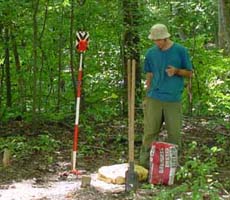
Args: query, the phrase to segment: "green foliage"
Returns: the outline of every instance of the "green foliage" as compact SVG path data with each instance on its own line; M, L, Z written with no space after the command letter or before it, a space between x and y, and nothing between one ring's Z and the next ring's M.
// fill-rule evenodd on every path
M9 149L15 159L28 158L32 156L33 154L37 154L46 155L49 160L53 158L47 155L54 152L59 146L61 144L60 141L55 140L51 135L47 134L43 133L45 134L38 135L37 137L29 137L29 138L25 136L15 136L4 138L0 138L0 152L4 152L4 149Z
M32 146L32 150L34 150L40 152L40 151L43 152L50 153L52 152L59 146L60 142L55 140L51 135L45 134L41 134L43 135L39 135L37 139L36 140L36 141L33 140L30 145Z
M217 18L217 6L215 2L194 0L184 1L169 1L140 2L140 15L137 29L140 37L141 69L145 52L152 44L147 38L151 26L158 22L166 23L170 28L173 39L183 44L189 48L192 57L196 75L193 79L193 115L217 115L226 116L230 111L229 98L229 75L228 68L230 61L215 49L207 50L205 45L216 42ZM83 91L88 113L95 113L96 117L102 121L105 117L110 118L121 114L123 110L121 99L124 95L124 72L122 58L123 54L122 39L124 33L122 2L118 1L96 1L90 0L81 5L74 1L75 16L74 29L85 28L90 34L90 44L84 60L84 78ZM50 1L47 10L48 14L45 20L46 1L40 1L37 19L38 25L39 44L37 49L38 53L38 78L37 82L38 90L37 95L38 101L37 110L43 117L53 119L60 118L70 113L74 113L75 101L72 77L70 72L69 59L69 16L71 1ZM9 113L6 107L6 93L3 80L0 85L0 118L6 122L19 114L27 120L32 108L32 93L31 83L33 80L32 65L32 44L33 32L31 28L33 11L30 1L1 1L0 15L2 20L1 24L1 35L0 40L4 43L4 28L9 27L16 41L21 66L20 71L16 70L13 52L10 50L12 96L13 106ZM74 54L74 77L77 73L79 60L79 56ZM4 46L0 45L0 60L4 65ZM186 92L184 96L185 109L188 110L188 102ZM58 91L59 78L63 84L61 90ZM4 79L4 70L0 70L1 81ZM23 85L23 90L19 88L19 79ZM137 102L141 102L139 95ZM12 50L12 44L8 46Z
M117 143L116 150L120 152L126 151L126 138L121 130L118 134L112 135L113 127L99 128L99 124L107 123L108 127L113 121L125 114L122 99L125 95L124 88L124 66L122 58L124 51L122 44L124 31L122 1L102 1L86 0L84 4L80 5L74 0L74 32L82 28L90 32L89 50L84 54L84 72L82 90L83 94L80 115L80 127L85 137L85 143L78 152L82 155L105 153L106 143L110 132L113 138L113 142ZM194 76L192 80L192 107L193 115L216 116L223 119L217 123L222 124L230 130L229 120L230 106L230 58L222 56L222 51L214 47L217 40L217 14L218 10L216 1L203 0L163 1L139 1L140 13L137 30L140 38L140 72L142 68L145 52L153 43L147 39L151 25L158 22L167 24L174 41L185 45L189 50L194 67ZM67 117L74 118L75 106L75 95L69 61L70 55L70 20L69 20L71 4L69 0L56 0L54 1L40 1L37 18L39 39L37 48L38 60L37 96L38 100L37 110L38 114L37 119L41 122L47 120L63 120ZM6 1L0 0L0 42L0 117L1 123L6 123L19 117L26 121L32 121L31 113L33 104L32 98L33 90L31 84L34 78L33 69L33 18L32 2L25 0L10 0ZM215 172L217 165L226 164L224 159L228 154L229 140L227 136L221 134L220 129L216 134L216 143L213 147L199 146L196 142L192 142L189 146L185 163L177 173L177 180L184 183L174 188L165 188L153 199L172 199L182 195L184 199L201 199L206 192L212 199L216 198L218 184L211 175ZM30 157L34 154L45 154L48 162L52 162L52 152L60 146L60 142L55 139L50 133L45 132L40 135L31 137L19 136L0 138L0 153L6 148L10 149L15 159ZM12 103L12 108L6 107L7 95L5 84L4 55L5 51L4 32L5 28L10 29L11 37L9 46L10 52L10 63ZM14 55L12 38L15 38L20 61L20 70L17 69ZM76 80L79 62L79 55L75 52L74 57L73 75ZM188 95L185 91L183 98L184 111L189 110ZM147 184L142 187L149 189L156 189L151 185ZM47 17L45 19L45 9L48 2ZM141 102L142 96L138 96L137 102ZM144 74L142 74L142 86L144 82ZM61 81L61 88L57 88ZM146 95L144 89L141 94ZM210 129L217 125L210 125ZM201 152L197 153L198 148Z
M204 85L203 90L201 88L200 94L205 93L208 95L206 96L201 95L204 98L200 98L201 103L202 101L203 109L206 107L206 112L202 110L204 115L209 113L212 115L227 116L230 111L230 97L229 93L230 89L230 76L228 68L230 61L230 59L224 59L219 53L210 56L212 56L211 58L212 62L208 61L209 56L206 56L207 62L206 64L204 59L201 60L204 60L203 66L206 68L202 71L203 75L206 79L203 79L203 83L200 84Z
M158 200L165 199L183 199L187 200L191 199L198 200L205 198L213 200L219 199L219 192L223 185L216 179L214 175L218 168L217 161L219 158L219 154L223 149L216 146L209 147L204 145L200 146L198 144L196 141L192 141L189 145L187 150L185 154L186 156L182 166L180 166L176 173L175 183L172 187L166 186L160 186L148 184L143 184L142 187L144 189L148 189L153 191L153 197L148 199L154 199Z
M26 138L23 136L18 136L14 137L9 137L5 139L6 138L0 138L0 152L3 152L5 148L6 149L9 149L13 154L16 153L23 151L25 151L27 147L26 146Z
M180 167L179 171L177 172L176 179L179 181L186 183L188 187L191 191L191 195L192 199L203 199L204 195L208 195L211 199L215 199L219 198L219 189L220 183L214 179L213 175L215 171L216 171L218 167L217 163L218 153L222 150L216 146L210 148L206 146L199 147L197 142L193 141L189 146L184 165Z
M184 195L188 190L188 186L185 184L181 184L180 186L173 188L170 189L166 187L161 188L160 191L156 196L155 195L153 199L159 200L164 199L175 199L180 197L181 198L186 199L186 195Z
M192 82L192 94L193 114L196 115L214 116L212 115L227 117L230 111L230 75L229 70L230 58L223 57L222 53L216 49L210 50L205 48L205 36L201 36L194 39L195 41L195 45L193 39L185 41L185 46L190 46L190 50L192 58L194 69L194 76ZM183 100L185 104L183 105L188 106L187 92L185 91ZM184 109L187 110L187 107Z

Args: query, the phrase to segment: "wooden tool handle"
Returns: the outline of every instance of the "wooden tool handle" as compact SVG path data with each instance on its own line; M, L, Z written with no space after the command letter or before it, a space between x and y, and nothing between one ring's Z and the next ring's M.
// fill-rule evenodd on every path
M129 58L127 61L127 79L128 91L127 95L128 93L128 134L129 136L130 126L130 120L131 116L130 114L130 110L131 106L130 108L131 98L131 78L132 74L131 71L132 73L131 69L132 65L131 67L131 61Z
M134 135L135 111L135 82L136 66L136 62L133 58L131 65L130 62L130 60L128 60L128 98L128 108L129 126L128 134L129 146L129 162L134 162Z

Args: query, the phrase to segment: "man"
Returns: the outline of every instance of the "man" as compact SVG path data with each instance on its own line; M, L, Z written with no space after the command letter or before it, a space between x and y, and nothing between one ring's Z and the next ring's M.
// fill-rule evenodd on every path
M181 142L181 138L180 131L182 123L181 98L184 86L184 77L192 77L192 65L186 48L179 44L175 43L170 39L170 35L165 25L161 24L156 24L151 28L149 38L156 44L147 51L144 66L144 70L146 74L146 78L147 96L145 100L144 111L144 133L140 155L140 164L149 169L149 156L151 144L152 142L157 140L163 122L165 122L166 129L168 135L167 142L175 144L180 148Z

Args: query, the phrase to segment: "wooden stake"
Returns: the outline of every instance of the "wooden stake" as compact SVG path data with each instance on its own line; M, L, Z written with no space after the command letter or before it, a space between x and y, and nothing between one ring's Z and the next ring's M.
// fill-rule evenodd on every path
M3 166L6 167L10 166L11 153L9 149L5 148L7 149L4 149L3 158Z

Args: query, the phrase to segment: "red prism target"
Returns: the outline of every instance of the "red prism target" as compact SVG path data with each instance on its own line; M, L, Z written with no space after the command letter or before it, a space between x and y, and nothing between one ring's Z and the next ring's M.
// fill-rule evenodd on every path
M76 48L78 52L85 52L88 48L89 37L89 33L84 31L79 31L77 32L76 33Z

